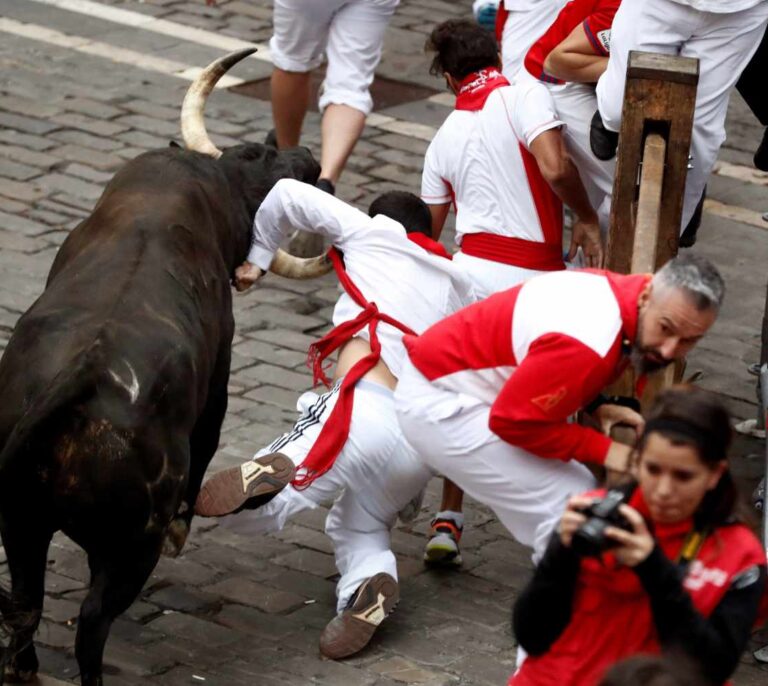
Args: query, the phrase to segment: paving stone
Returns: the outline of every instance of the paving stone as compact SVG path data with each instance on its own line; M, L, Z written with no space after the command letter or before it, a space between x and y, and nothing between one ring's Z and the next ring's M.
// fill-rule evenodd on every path
M69 112L76 112L85 115L94 119L105 120L111 119L126 113L123 109L101 102L87 98L81 97L67 97L61 103L62 107Z
M66 129L51 133L49 138L62 142L106 152L112 152L124 147L124 143L114 138L94 135L86 132L72 129Z
M219 648L236 642L239 638L235 632L223 626L188 615L175 612L170 612L150 622L148 626L153 630L167 636L182 636L185 640L213 649Z
M314 550L306 549L297 549L285 555L279 556L273 559L273 563L325 578L331 577L337 573L336 567L332 556Z
M14 232L28 236L36 236L50 230L49 226L42 225L36 222L26 218L0 211L0 228L9 232Z
M228 600L253 607L269 614L276 614L287 613L305 604L306 598L297 594L283 591L272 588L243 577L232 577L212 586L206 587L204 590L211 594L220 596Z
M11 129L15 129L25 133L40 135L46 134L59 128L59 125L33 118L0 111L0 126Z
M375 664L371 668L375 671L396 681L403 682L410 684L447 684L455 681L455 679L449 675L427 670L401 657L391 657Z
M172 585L161 589L148 596L147 600L160 608L173 610L186 613L205 613L217 607L217 600L209 595L195 590Z
M45 170L60 162L60 159L44 153L38 152L14 145L7 145L5 146L0 146L0 156L27 166L39 168Z
M61 125L82 130L97 136L111 137L123 131L127 130L130 126L119 121L120 120L109 121L87 116L83 114L75 112L66 112L52 116L51 121Z
M75 162L79 162L85 165L104 170L115 170L123 164L123 159L114 154L76 145L69 144L51 150L50 154Z
M0 159L0 176L18 181L25 181L40 175L40 169L6 159Z
M57 191L86 200L95 201L101 196L103 189L101 186L95 185L73 177L62 174L55 173L39 177L36 181L40 186L55 192Z

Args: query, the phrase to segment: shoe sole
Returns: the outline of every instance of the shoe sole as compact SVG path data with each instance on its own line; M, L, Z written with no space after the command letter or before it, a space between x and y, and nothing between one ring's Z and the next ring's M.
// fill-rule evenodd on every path
M320 650L323 656L334 660L352 656L364 648L370 641L379 625L394 609L399 601L399 586L393 577L385 573L379 573L368 579L353 606L334 618L324 629L320 638Z
M461 566L463 561L461 555L454 550L446 548L432 548L425 551L423 558L425 565L430 566L435 566L456 567Z
M196 514L205 517L217 517L235 513L244 508L250 499L272 497L288 485L295 476L295 466L289 458L280 453L273 453L236 467L220 471L205 482L198 496L195 507Z

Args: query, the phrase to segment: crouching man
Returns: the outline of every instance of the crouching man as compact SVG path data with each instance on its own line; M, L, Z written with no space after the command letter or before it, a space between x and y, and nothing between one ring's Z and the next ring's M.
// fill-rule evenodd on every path
M688 255L674 258L655 275L623 275L600 271L564 271L538 276L465 309L434 326L421 335L403 338L408 354L395 395L398 417L405 437L427 463L479 501L489 506L517 540L534 548L534 558L538 560L569 496L595 487L592 475L583 463L602 464L616 471L627 471L631 449L590 428L567 422L569 417L589 403L632 361L640 374L664 366L686 355L715 321L725 287L715 267L702 257ZM641 417L628 409L606 404L595 411L604 428L616 420L641 425Z
M320 651L332 660L349 656L361 650L399 599L396 562L390 547L390 533L399 513L421 493L432 474L402 436L395 413L393 392L406 356L402 334L420 332L474 300L469 280L453 265L443 247L430 238L431 216L425 204L412 194L393 192L376 199L369 210L371 217L314 187L289 180L278 182L261 205L254 222L252 246L247 262L238 269L236 287L246 289L262 276L282 239L297 229L321 234L335 246L329 253L345 293L340 296L333 313L334 328L310 348L316 379L326 380L322 360L335 351L339 352L331 390L323 395L307 392L297 400L301 414L293 429L256 454L254 460L216 474L204 484L195 510L204 517L237 514L237 530L252 533L279 530L294 513L334 500L325 529L333 542L339 575L337 613L320 635Z

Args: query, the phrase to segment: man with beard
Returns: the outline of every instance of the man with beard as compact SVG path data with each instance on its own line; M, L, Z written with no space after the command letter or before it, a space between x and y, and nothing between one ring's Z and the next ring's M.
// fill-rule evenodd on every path
M419 336L404 336L408 357L403 366L395 396L398 418L405 437L430 467L449 478L471 496L490 507L518 541L534 548L534 560L539 558L569 496L595 487L593 477L584 463L602 464L609 470L628 471L631 449L594 429L569 422L569 417L595 399L631 362L641 376L684 357L713 324L723 299L724 283L715 266L701 256L685 255L672 259L656 274L622 275L605 271L559 271L536 277L464 309L438 323ZM623 422L642 428L642 418L630 409L603 402L593 415L607 434L613 424Z

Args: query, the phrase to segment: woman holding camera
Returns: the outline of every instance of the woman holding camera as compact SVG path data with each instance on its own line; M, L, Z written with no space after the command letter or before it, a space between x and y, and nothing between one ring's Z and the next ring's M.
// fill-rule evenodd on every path
M762 546L750 530L734 518L736 490L726 464L731 435L728 413L711 394L693 387L674 387L658 396L637 447L637 485L624 489L626 502L606 517L591 516L601 511L596 502L608 502L605 491L572 498L541 563L514 608L513 624L519 643L530 655L510 679L509 686L595 686L608 667L623 658L640 653L682 654L697 665L712 684L723 684L735 669L748 640L766 584L766 560Z

